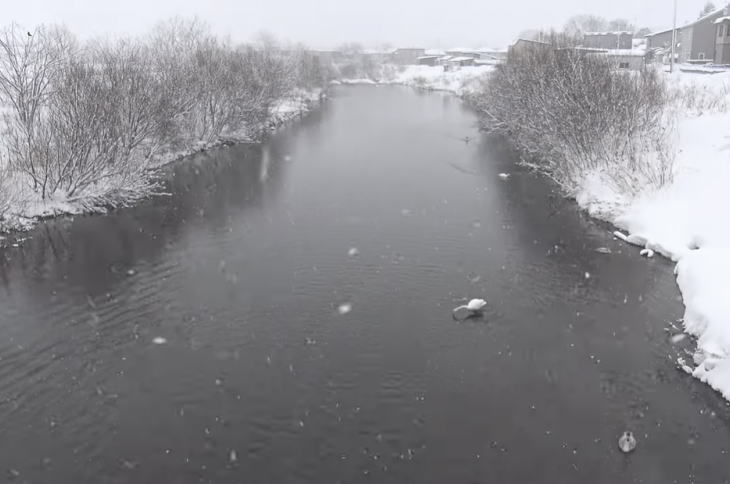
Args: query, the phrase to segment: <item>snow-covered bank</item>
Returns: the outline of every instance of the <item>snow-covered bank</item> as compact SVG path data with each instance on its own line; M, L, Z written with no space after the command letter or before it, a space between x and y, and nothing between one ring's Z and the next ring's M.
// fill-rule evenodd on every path
M11 175L5 168L7 161L0 157L0 233L29 230L40 220L59 216L106 212L110 209L130 206L142 199L160 193L157 170L163 166L199 152L208 150L224 144L251 143L257 140L251 135L258 132L272 131L286 123L302 116L316 107L325 94L320 88L308 91L297 89L271 107L269 116L261 126L249 127L249 129L233 132L224 132L222 136L212 141L204 141L193 139L186 140L175 147L161 147L149 159L135 163L136 169L143 172L143 176L128 177L133 183L125 183L125 179L106 179L92 185L73 197L69 197L57 192L50 198L43 200L38 193L31 189L31 184L20 174Z
M400 68L390 65L384 65L376 79L365 78L353 79L343 79L333 82L345 84L396 84L409 86L419 89L444 91L451 92L460 96L467 94L476 87L480 79L494 68L493 66L466 66L447 71L441 66L408 66Z
M622 195L600 181L600 175L589 176L577 196L578 202L593 215L608 220L630 234L629 242L654 250L677 262L676 269L677 281L685 303L684 330L698 339L693 368L680 361L683 367L730 399L730 224L726 218L730 202L730 85L730 73L712 75L681 73L667 79L673 89L683 90L686 95L675 100L679 113L676 130L674 181L659 189L647 189L632 198Z

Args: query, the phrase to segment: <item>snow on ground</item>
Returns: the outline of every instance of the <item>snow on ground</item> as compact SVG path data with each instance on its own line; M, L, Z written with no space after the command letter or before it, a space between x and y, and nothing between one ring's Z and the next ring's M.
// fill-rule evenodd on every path
M677 73L668 79L673 89L690 89L686 106L680 106L675 174L673 182L659 189L648 189L630 200L611 189L596 175L589 176L577 197L578 203L595 215L610 221L630 234L627 241L656 251L677 262L676 268L677 282L685 303L684 330L697 338L697 349L691 371L694 376L712 386L730 401L730 225L727 214L730 207L730 86L730 73L702 74Z
M469 90L477 86L479 79L495 68L492 66L464 66L453 70L445 71L442 66L408 66L406 69L396 75L395 79L391 82L429 90L436 90L453 92L459 95L463 95L469 92Z
M443 66L427 66L419 65L407 66L399 69L391 65L385 65L376 79L366 78L333 80L333 84L396 84L405 85L420 89L452 92L460 96L466 94L478 85L478 81L487 73L494 69L494 66L465 66L446 71Z

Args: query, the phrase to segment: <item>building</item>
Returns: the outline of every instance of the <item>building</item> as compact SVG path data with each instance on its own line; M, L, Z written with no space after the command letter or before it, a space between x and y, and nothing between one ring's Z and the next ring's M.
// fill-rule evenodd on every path
M672 29L669 29L645 35L646 42L647 50L659 50L668 51L671 49L672 35ZM681 28L676 28L676 40L679 41L681 33Z
M715 38L715 49L714 64L730 65L730 16L724 16L715 20L714 24L715 24L717 30L717 34Z
M676 29L676 61L682 63L708 63L713 62L723 64L729 62L726 45L730 39L726 39L728 27L720 27L728 23L725 18L730 16L730 11L726 7L714 11ZM664 53L665 57L671 50L672 28L647 35L647 50ZM722 28L722 37L719 33Z
M453 68L468 66L474 66L476 58L469 56L461 56L459 57L452 57L447 61L449 66Z
M507 49L492 48L488 47L478 48L477 51L479 54L479 60L484 61L502 62L506 60L507 56Z
M425 55L425 49L421 48L399 48L395 49L391 55L391 61L396 64L403 65L414 65L418 64L418 58Z
M438 65L438 62L439 56L435 55L426 55L417 58L417 64L419 65L434 66Z
M639 53L634 53L630 51L625 52L610 52L606 54L608 60L614 68L622 70L641 70L647 65L647 55Z
M618 31L616 32L588 32L584 34L582 46L587 48L606 49L631 49L632 47L633 34L631 32L623 31Z
M523 55L533 54L547 51L551 49L551 47L549 43L539 41L523 39L518 39L513 45L509 46L507 54L507 62L510 62L510 60Z
M715 60L716 37L718 28L714 22L728 15L727 8L723 8L710 13L689 24L682 26L679 44L679 49L678 58L679 62L697 63L712 62Z
M480 59L480 53L476 49L464 48L457 47L452 49L446 50L446 55L453 57L469 57L473 59Z

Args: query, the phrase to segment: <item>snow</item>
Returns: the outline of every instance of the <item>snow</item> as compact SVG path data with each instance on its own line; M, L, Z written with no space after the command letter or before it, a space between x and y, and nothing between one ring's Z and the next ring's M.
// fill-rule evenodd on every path
M617 192L598 174L588 174L576 198L579 204L593 215L609 221L630 233L614 232L617 237L629 243L640 246L644 255L651 256L655 251L676 262L675 272L685 307L684 332L695 337L697 346L692 369L683 359L678 366L689 370L693 376L709 384L730 401L730 267L730 226L727 222L727 209L730 205L730 85L730 73L711 75L680 73L667 77L673 89L688 89L696 95L694 103L677 106L679 117L677 122L676 157L673 181L661 188L647 188L632 197Z
M451 92L461 96L468 94L477 87L479 82L486 74L494 69L494 65L464 66L445 71L443 66L436 66L414 65L399 68L392 65L383 65L376 79L365 78L349 79L340 79L337 83L346 84L366 84L370 85L385 84L396 84L409 86L420 89Z
M472 88L476 87L480 78L495 68L492 66L464 66L460 68L448 71L444 71L443 66L409 66L404 70L397 74L390 83L401 84L424 89L433 90L446 91L461 95L468 94Z

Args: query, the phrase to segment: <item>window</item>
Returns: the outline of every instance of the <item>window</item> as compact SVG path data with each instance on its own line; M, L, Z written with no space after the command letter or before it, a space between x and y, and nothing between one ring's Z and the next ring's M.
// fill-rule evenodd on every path
M718 37L722 37L724 33L724 25L719 25L718 30Z
M620 62L619 65L619 69L628 69L629 67L629 63L627 62Z
M699 54L699 58L700 60L704 60L705 58L705 54L704 52L700 52Z
M730 36L730 26L729 24L725 30L726 30L726 34L729 38Z

